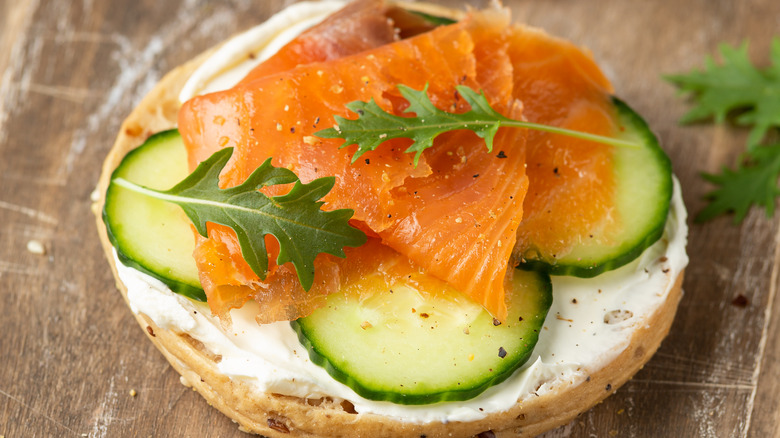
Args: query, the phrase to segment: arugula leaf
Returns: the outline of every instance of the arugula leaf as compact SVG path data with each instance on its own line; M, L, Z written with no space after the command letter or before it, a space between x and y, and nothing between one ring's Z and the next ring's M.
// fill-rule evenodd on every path
M746 215L750 207L754 204L764 206L768 217L773 216L775 205L775 199L780 193L777 182L780 175L780 144L768 146L762 146L754 150L746 163L740 163L734 171L724 168L721 174L703 174L703 178L721 187L705 195L711 202L694 218L698 222L706 221L726 212L735 212L734 223L740 223Z
M734 119L740 125L753 126L748 138L748 151L753 151L761 142L771 128L780 126L780 38L774 38L771 47L771 66L764 69L755 68L748 57L748 45L744 42L738 49L722 44L719 49L723 62L718 64L710 57L706 57L704 70L699 71L695 70L687 74L665 76L665 79L677 85L683 93L693 94L697 105L682 117L681 123L691 123L713 117L718 124L724 122L727 116L735 110L746 110Z
M193 173L169 190L159 191L140 186L120 178L113 180L116 184L152 197L174 203L181 206L200 234L207 238L206 222L210 222L224 225L233 229L237 235L243 256L251 268L261 279L265 279L268 266L268 255L265 245L265 236L269 234L274 236L279 243L280 249L276 264L291 262L295 268L301 284L307 291L312 287L314 276L314 259L320 252L344 257L343 246L357 247L365 243L367 238L363 232L350 226L348 222L353 214L353 210L345 209L322 212L320 199L330 191L335 182L335 177L318 178L307 184L302 183L294 173L288 169L272 167L270 157L240 185L226 189L218 188L219 175L232 154L232 148L226 148L218 151L199 165ZM263 186L294 183L293 187L286 195L269 197L257 190Z
M414 141L405 152L415 152L415 166L422 152L433 145L433 141L438 135L452 130L465 129L471 130L485 140L488 151L492 150L493 139L499 127L503 126L527 128L589 140L614 146L631 147L641 147L634 143L618 139L534 123L510 119L493 110L483 93L478 93L466 86L457 86L456 90L472 108L468 112L462 113L450 113L439 109L434 106L427 94L428 85L418 91L399 83L398 87L402 95L410 104L404 113L414 113L415 117L404 117L385 112L372 98L369 102L355 101L347 104L347 108L358 115L358 119L349 119L335 115L336 126L314 133L321 138L340 138L346 140L341 148L354 144L358 145L358 149L352 159L353 164L364 152L374 150L385 141L395 138L408 138Z
M734 119L737 124L752 127L747 140L747 149L734 171L724 167L720 174L702 174L703 178L719 187L704 196L711 201L694 219L698 222L704 222L724 213L735 212L734 223L741 223L752 205L763 206L770 217L774 214L775 200L780 194L778 179L780 175L780 145L761 145L771 129L780 127L780 38L774 38L771 45L771 65L763 69L755 68L748 56L748 45L744 42L738 49L722 44L719 49L723 62L718 64L710 57L706 57L704 70L694 71L687 74L665 76L665 79L677 85L683 94L688 93L694 98L695 106L680 119L682 124L713 118L718 124L737 111L743 111Z

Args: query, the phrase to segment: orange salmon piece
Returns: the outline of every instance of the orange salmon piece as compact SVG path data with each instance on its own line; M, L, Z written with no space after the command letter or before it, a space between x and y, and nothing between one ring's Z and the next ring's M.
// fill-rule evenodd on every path
M525 215L518 231L517 258L540 254L545 259L553 259L566 254L576 243L590 239L597 229L610 229L617 219L611 215L614 195L614 179L611 147L587 141L536 131L529 131L528 138L527 172L530 184L523 206ZM616 129L614 110L610 98L613 88L589 55L568 41L552 37L539 30L515 26L509 38L509 52L514 68L514 96L524 103L524 117L529 121L608 136L613 135Z
M298 36L252 70L242 81L248 82L301 65L335 59L389 43L397 39L396 30L385 15L384 2L380 0L359 0L349 4ZM243 260L235 234L227 227L209 223L209 233L219 233L219 238L206 239L196 233L197 250L195 257L204 260L219 258L230 261L221 264L213 263L201 264L201 282L208 292L208 301L214 313L225 319L229 319L228 309L241 307L247 301L253 297L264 306L294 308L290 303L296 301L303 314L308 314L320 305L320 301L308 299L318 293L308 295L288 281L282 286L268 287L278 291L279 297L273 299L273 294L258 295L253 288L244 287L248 282L255 282L259 285L257 277ZM278 243L272 238L266 237L266 246L270 254L269 269L271 273L276 269L275 258L278 253ZM214 121L225 129L220 139L238 136L238 125L229 123L225 125L225 120L217 116ZM330 291L334 286L321 279L315 286ZM202 160L191 155L190 164L192 169ZM317 272L327 269L318 265ZM284 276L289 277L291 272L286 272ZM272 315L282 313L271 311Z
M496 318L503 321L507 313L503 283L513 271L508 265L515 242L516 231L523 216L523 199L529 185L525 172L525 129L500 129L494 141L494 150L489 154L483 142L470 132L457 131L438 137L435 147L423 153L433 172L427 177L410 179L395 192L396 220L392 228L379 233L384 242L425 268L428 273L444 280L485 308ZM522 105L512 98L513 85L512 66L507 51L508 43L505 32L509 17L494 10L473 17L469 28L474 42L478 88L484 91L492 107L506 116L518 119L522 118Z
M360 0L350 3L321 22L302 33L252 70L241 82L247 83L272 74L288 70L300 65L340 58L387 44L397 40L396 31L391 20L387 18L383 0Z
M496 13L474 14L472 19L348 57L306 65L244 83L231 90L196 98L184 104L179 117L179 127L193 163L201 161L223 146L236 148L220 179L223 186L237 185L268 157L273 157L273 164L294 170L304 183L321 176L336 175L336 185L324 199L324 209L354 208L356 225L380 236L383 242L483 305L498 318L506 314L503 284L527 185L524 170L524 130L500 130L494 148L504 151L508 159L486 153L484 141L469 132L443 136L422 157L415 168L412 155L403 152L409 143L404 140L390 141L350 164L356 145L340 149L342 141L316 138L313 133L334 124L333 116L353 117L344 106L351 101L373 99L383 108L398 113L404 109L396 85L401 83L420 90L428 83L431 99L438 108L457 112L469 109L454 91L458 84L486 90L493 107L512 117L520 117L521 106L512 98L512 79L504 32L508 19ZM200 242L198 246L210 244L209 251L195 252L201 275L209 298L223 285L230 286L228 296L219 300L230 306L242 300L231 300L230 294L252 296L260 288L257 278L248 279L230 251L235 251L234 245ZM304 316L308 311L300 309L265 316L272 320ZM210 269L218 260L231 262L235 269ZM210 235L210 240L228 239L229 232ZM235 292L234 283L244 283L243 292ZM265 284L274 283L272 266ZM414 196L415 189L426 197ZM322 281L329 286L338 282Z

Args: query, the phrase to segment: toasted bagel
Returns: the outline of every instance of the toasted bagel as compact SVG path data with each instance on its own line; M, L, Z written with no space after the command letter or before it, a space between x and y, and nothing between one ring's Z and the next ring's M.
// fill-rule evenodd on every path
M368 437L388 436L431 437L473 436L490 431L496 436L530 437L567 423L611 394L627 381L649 360L669 331L680 299L683 275L682 271L668 275L664 289L656 291L664 297L646 316L637 316L631 326L630 343L607 363L595 368L582 364L587 371L583 378L555 381L552 389L540 395L521 399L504 411L490 413L479 420L417 423L373 413L356 413L351 402L327 397L311 399L259 391L248 382L230 377L220 371L218 365L222 358L210 350L203 342L187 332L162 327L144 312L134 313L139 326L181 376L184 384L196 390L212 405L239 424L242 430L270 437L300 436L305 437L361 436ZM93 206L100 238L120 292L129 304L127 286L120 277L113 249L102 219L104 197L113 171L127 153L142 144L152 133L176 127L180 91L195 70L208 59L215 48L198 56L168 73L127 117L104 164L97 190L101 195ZM403 6L437 15L459 17L461 13L436 6L416 3Z

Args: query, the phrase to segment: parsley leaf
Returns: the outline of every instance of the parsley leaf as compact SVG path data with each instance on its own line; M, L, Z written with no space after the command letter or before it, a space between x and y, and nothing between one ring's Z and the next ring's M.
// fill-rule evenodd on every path
M120 178L113 180L116 184L152 197L174 203L181 206L200 234L207 238L206 222L210 222L224 225L233 229L238 237L243 257L252 269L261 279L265 279L268 266L268 255L265 245L265 236L269 234L274 236L279 243L280 251L277 258L277 264L291 262L295 268L301 284L307 291L312 287L314 276L314 259L320 252L344 257L343 246L358 247L366 242L366 235L348 224L354 211L346 209L322 211L320 199L330 191L335 182L335 177L318 178L306 184L302 183L294 173L288 169L273 167L269 158L240 185L225 189L218 188L219 175L232 154L232 148L225 148L218 151L202 163L185 179L169 190L159 191L140 186ZM257 190L263 186L294 183L293 188L285 195L269 197Z
M764 69L755 68L748 57L748 46L746 42L737 49L724 44L719 49L723 62L718 64L710 57L706 58L704 70L691 72L687 74L665 76L667 80L677 85L683 93L691 93L696 101L696 106L683 116L681 123L690 123L713 117L717 123L723 123L728 115L735 110L745 110L734 119L740 125L753 126L748 138L748 150L752 151L759 145L771 128L780 126L780 37L772 40L771 55L771 66Z
M340 138L346 140L341 148L354 144L358 145L358 149L352 158L353 163L365 152L373 150L386 141L395 138L408 138L414 141L405 152L415 153L415 166L422 152L433 145L433 141L438 135L452 130L469 129L485 140L488 151L492 150L493 139L499 127L504 126L534 129L584 139L615 146L640 147L634 143L612 138L540 124L510 119L492 109L484 93L478 93L466 86L457 86L456 90L472 108L468 112L462 113L450 113L436 108L427 94L428 84L421 90L415 90L399 83L398 87L402 95L410 104L405 113L414 113L415 117L404 117L385 112L372 98L369 102L355 101L347 104L347 108L358 114L358 119L349 119L335 115L336 126L314 133L321 138Z
M734 223L741 223L752 204L761 205L765 208L768 217L773 216L775 205L775 199L780 193L777 182L780 175L780 144L775 145L758 147L751 153L747 162L738 165L736 171L724 168L721 174L703 174L704 179L721 187L705 195L711 201L703 210L698 213L695 219L698 222L706 221L726 212L735 212Z

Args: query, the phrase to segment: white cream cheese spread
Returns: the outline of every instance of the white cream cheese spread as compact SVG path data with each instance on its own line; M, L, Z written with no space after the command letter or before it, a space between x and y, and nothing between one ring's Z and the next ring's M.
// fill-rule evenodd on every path
M312 363L288 322L260 325L253 320L258 309L254 301L231 313L233 324L229 331L223 328L218 318L212 316L207 306L174 293L160 281L115 261L121 279L128 289L127 297L133 312L145 314L160 327L188 334L203 343L205 347L222 358L217 367L227 376L247 383L260 391L309 398L327 397L350 400L358 413L375 413L414 423L461 421L473 421L510 408L519 400L540 395L562 384L577 384L618 356L630 342L634 326L642 323L664 303L677 277L689 262L685 250L687 240L686 213L680 193L679 183L675 180L672 206L663 237L629 265L591 279L568 277L553 277L554 299L538 343L530 360L506 381L489 389L471 400L412 406L367 400L333 378L322 368ZM180 99L184 101L196 95L232 86L257 63L268 57L303 30L318 22L342 5L341 0L296 4L259 26L228 41L194 73L181 92Z
M350 400L358 413L376 413L415 423L435 421L470 421L482 418L490 413L506 410L519 400L543 394L558 385L580 382L618 356L630 342L634 326L642 323L666 300L675 280L689 262L685 250L687 239L686 215L678 184L675 180L673 204L663 237L631 264L591 279L568 277L553 277L554 299L532 358L506 381L467 401L418 406L411 406L367 400L328 375L324 369L312 363L288 322L259 325L253 320L258 310L254 301L230 313L234 324L230 330L224 330L218 318L211 316L207 306L174 293L160 281L122 264L115 258L119 276L128 289L128 298L133 312L146 314L160 327L188 334L201 342L212 352L223 357L217 367L224 374L251 384L260 391L310 398L328 397Z

